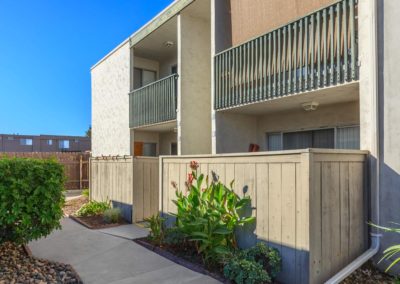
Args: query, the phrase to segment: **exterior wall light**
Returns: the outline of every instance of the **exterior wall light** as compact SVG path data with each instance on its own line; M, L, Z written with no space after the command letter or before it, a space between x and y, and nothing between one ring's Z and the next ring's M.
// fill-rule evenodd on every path
M313 101L311 102L307 102L302 104L303 109L306 111L314 111L318 108L319 104L318 102Z

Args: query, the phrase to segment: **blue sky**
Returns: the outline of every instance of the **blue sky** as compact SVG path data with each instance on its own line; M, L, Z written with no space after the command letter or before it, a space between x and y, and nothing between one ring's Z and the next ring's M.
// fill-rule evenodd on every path
M173 0L14 0L0 0L0 133L38 134L83 135L91 123L91 104L90 67L136 30L152 18Z

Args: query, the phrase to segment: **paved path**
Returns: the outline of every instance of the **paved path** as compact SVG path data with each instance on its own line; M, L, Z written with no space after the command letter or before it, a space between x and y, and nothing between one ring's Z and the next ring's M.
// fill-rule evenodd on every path
M31 242L29 246L34 256L60 262L71 264L81 277L83 282L88 284L93 283L99 284L104 283L120 284L143 283L169 283L173 284L182 283L220 283L207 276L192 271L174 263L136 244L129 239L145 236L147 233L145 229L132 225L123 226L101 230L90 230L65 217L62 221L62 230L55 231L46 238Z

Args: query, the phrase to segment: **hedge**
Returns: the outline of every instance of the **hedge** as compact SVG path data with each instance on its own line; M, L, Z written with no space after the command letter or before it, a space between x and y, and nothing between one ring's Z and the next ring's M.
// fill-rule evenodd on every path
M48 159L2 158L0 160L0 243L8 241L19 243L26 243L30 241L50 234L52 230L61 228L60 221L63 215L62 209L64 202L64 185L65 179L63 166L55 160Z

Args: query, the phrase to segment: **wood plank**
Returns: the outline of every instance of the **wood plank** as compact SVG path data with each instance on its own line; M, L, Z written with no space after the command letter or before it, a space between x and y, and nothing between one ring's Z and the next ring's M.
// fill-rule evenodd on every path
M285 281L289 283L295 283L296 275L295 276L296 258L296 200L296 165L293 163L282 163L282 191L281 195L282 199L282 248L282 273L286 275Z
M262 240L268 241L269 237L268 232L269 234L268 221L268 209L269 199L268 192L269 194L268 187L268 164L256 164L256 189L257 193L256 206L256 229L257 237Z
M270 245L276 248L281 252L282 238L282 233L281 229L282 225L282 197L281 192L282 188L281 169L281 164L270 164L269 167L268 177L269 185L268 187L269 191L269 205L268 203L269 213L268 215L269 219L268 223L269 225L269 241Z
M350 217L349 210L349 162L341 162L340 165L340 253L341 265L342 267L349 263L349 242L350 232L349 215Z

